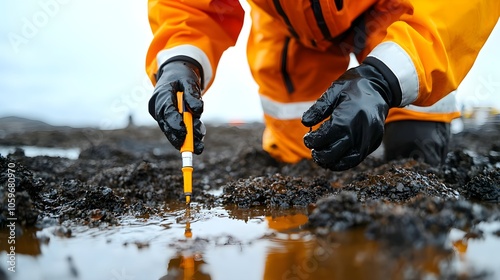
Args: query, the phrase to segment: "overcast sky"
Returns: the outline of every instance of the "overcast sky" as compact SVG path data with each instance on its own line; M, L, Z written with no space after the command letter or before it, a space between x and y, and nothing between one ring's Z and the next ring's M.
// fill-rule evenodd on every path
M145 74L144 59L148 45L152 37L147 20L147 1L127 0L89 0L85 1L67 0L1 0L0 7L2 14L0 21L0 117L13 115L41 120L55 125L96 126L103 128L115 128L125 125L128 115L132 113L137 124L155 124L147 112L147 102L153 89ZM206 107L203 119L208 122L215 121L260 121L262 112L257 94L257 87L250 75L245 56L246 36L249 30L248 18L236 47L227 51L222 58L215 82L204 98ZM500 56L497 49L500 44L500 31L498 26L482 51L472 71L458 90L459 99L473 105L494 105L500 108Z

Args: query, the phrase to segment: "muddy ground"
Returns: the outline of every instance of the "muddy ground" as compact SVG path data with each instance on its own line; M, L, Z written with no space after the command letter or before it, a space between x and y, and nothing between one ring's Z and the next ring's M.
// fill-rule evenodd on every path
M306 160L293 165L278 163L261 151L260 143L263 124L248 124L237 126L208 126L204 153L194 159L193 199L208 208L223 205L250 212L254 209L275 215L286 209L307 209L310 221L302 227L311 231L319 238L326 238L333 232L340 232L355 228L362 228L366 237L380 242L395 252L420 249L430 245L445 250L446 236L452 227L467 232L467 238L482 239L482 232L475 226L482 221L500 221L500 124L492 122L480 128L469 128L453 137L446 164L436 168L410 159L387 162L376 156L371 156L357 167L345 172L334 172L325 170ZM0 157L0 224L3 229L8 223L7 183L9 178L8 167L15 176L17 230L20 235L25 228L60 225L60 234L70 236L72 227L84 225L92 227L111 227L119 224L123 216L149 217L163 212L172 200L183 201L180 154L171 147L158 128L131 126L125 129L106 131L88 128L53 127L32 122L5 118L0 121L0 146L32 146L66 148L80 148L79 159L45 156L27 157L22 149ZM213 190L223 188L222 195L215 195ZM482 273L468 276L481 278Z

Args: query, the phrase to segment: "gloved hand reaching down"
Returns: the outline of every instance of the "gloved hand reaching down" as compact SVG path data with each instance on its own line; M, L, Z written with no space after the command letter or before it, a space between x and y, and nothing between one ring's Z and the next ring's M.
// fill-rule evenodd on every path
M200 118L203 111L203 102L201 98L202 80L202 73L201 66L197 65L197 62L188 57L181 56L170 59L161 67L157 75L157 82L154 90L153 95L149 101L149 112L158 123L159 127L164 133L169 141L175 148L179 150L184 142L187 132L182 116L178 111L177 94L179 91L184 93L183 98L187 110L191 112L193 116L194 134L194 154L201 154L204 148L203 139L206 133L206 129Z
M337 171L346 170L357 165L380 145L383 137L385 120L388 114L389 108L399 106L401 102L401 90L397 79L388 67L377 59L370 57L359 66L348 70L334 82L310 108L303 114L302 121L303 125L311 127L324 121L317 130L311 131L304 136L304 142L307 147L312 150L312 159L322 167Z

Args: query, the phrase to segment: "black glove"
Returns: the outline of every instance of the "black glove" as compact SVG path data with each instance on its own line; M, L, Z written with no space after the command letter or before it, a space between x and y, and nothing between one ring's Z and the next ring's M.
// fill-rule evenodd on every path
M303 114L302 121L303 125L311 127L330 117L317 130L307 133L304 137L304 144L312 150L313 160L322 167L337 171L346 170L357 165L380 145L383 137L385 121L389 108L399 106L401 102L401 92L398 81L390 69L378 59L370 57L359 66L348 70L332 84L322 96Z
M157 76L157 82L154 90L153 95L149 101L149 112L158 123L159 126L170 142L176 149L180 149L184 142L187 132L182 116L178 111L177 98L176 94L179 90L184 93L183 97L186 107L193 114L194 136L194 154L201 154L204 148L203 140L206 130L204 124L201 122L200 117L203 111L203 102L201 99L201 93L202 69L197 62L187 57L181 56L169 60L161 67Z

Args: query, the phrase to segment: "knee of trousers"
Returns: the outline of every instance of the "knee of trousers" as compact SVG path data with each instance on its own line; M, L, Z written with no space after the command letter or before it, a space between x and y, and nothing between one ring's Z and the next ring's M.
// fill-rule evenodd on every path
M304 145L303 136L310 130L301 124L300 119L281 120L277 120L267 116L264 117L266 126L262 140L262 145L264 150L275 159L282 162L291 163L295 163L303 159L311 159L311 151Z
M396 121L385 124L385 132L383 140L384 148L384 156L386 161L403 158L411 158L423 161L431 165L436 166L444 163L448 150L448 146L450 138L450 124L444 122L422 121Z

